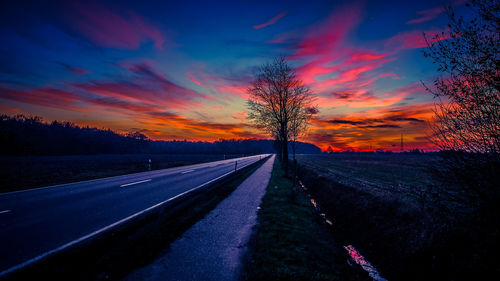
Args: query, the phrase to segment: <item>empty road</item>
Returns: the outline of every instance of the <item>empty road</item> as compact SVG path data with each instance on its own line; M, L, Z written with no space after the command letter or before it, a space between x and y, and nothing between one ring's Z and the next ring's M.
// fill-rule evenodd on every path
M137 269L126 277L124 281L172 281L176 280L189 281L203 280L208 281L237 281L242 269L243 257L248 248L248 242L253 228L257 220L257 209L266 190L271 176L275 157L273 156L244 181L226 198L221 202L208 214L189 229L178 239L171 244L166 252L152 263Z
M36 189L0 194L0 276L10 270L45 255L50 252L72 244L109 228L145 210L206 183L214 180L234 171L236 160L238 169L242 168L255 162L268 155L252 156L166 169L106 178Z

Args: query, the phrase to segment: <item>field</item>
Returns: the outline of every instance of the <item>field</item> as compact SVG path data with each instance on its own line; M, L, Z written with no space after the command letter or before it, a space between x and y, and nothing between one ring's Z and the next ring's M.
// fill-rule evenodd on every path
M467 195L457 186L448 184L443 179L439 156L432 154L380 154L340 153L325 155L298 155L299 176L318 203L322 211L333 221L335 231L334 236L338 242L356 246L381 273L383 277L389 280L464 280L477 278L489 271L495 271L493 262L489 261L491 254L488 250L488 246L495 243L482 223L478 223L472 214L474 210L466 207Z
M151 169L153 170L220 160L243 156L238 155L201 154L107 154L103 155L52 156L30 156L8 157L0 157L0 192L4 192L79 181L119 175L139 172L148 171L149 167L149 159L151 159Z
M352 186L360 187L368 191L377 193L387 191L414 194L416 194L435 182L431 170L439 159L433 155L385 154L361 154L349 153L331 155L298 155L297 160L302 164L314 169L319 173L324 174L338 182Z

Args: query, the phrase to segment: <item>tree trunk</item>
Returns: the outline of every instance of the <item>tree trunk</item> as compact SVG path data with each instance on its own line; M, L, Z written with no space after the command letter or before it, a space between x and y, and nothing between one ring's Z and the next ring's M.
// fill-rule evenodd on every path
M280 152L281 150L280 159L281 163L284 163L284 153L283 140L281 140L280 143Z
M284 133L282 137L283 139L282 148L283 146L283 167L285 171L285 176L288 176L288 165L289 167L288 158L288 138L287 133ZM285 131L284 129L283 131Z

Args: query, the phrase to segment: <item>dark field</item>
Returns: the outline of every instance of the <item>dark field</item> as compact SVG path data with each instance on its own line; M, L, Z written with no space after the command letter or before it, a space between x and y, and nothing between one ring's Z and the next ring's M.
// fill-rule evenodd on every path
M299 176L324 213L334 222L334 236L338 242L357 247L372 264L380 270L381 276L389 280L480 280L488 273L498 273L498 267L494 262L494 254L490 247L498 244L495 240L496 234L488 230L495 229L494 225L488 227L490 218L482 220L476 209L469 204L467 193L455 185L447 183L441 169L439 156L431 154L364 154L346 153L326 155L298 155Z
M405 199L405 203L413 205L426 203L421 200L427 200L431 193L437 189L436 176L437 170L439 166L439 156L432 154L353 154L347 153L345 154L323 155L298 155L297 159L300 164L308 167L322 176L328 177L336 182L359 189L363 191L379 197L392 197L396 196L401 200ZM457 189L451 187L445 191L441 190L441 199L445 199L444 193L448 193L448 197L452 197L457 195Z
M5 192L25 189L73 182L132 173L148 171L148 160L151 159L151 169L153 170L220 160L243 156L241 155L197 154L107 154L103 155L52 156L26 156L0 157L0 192Z
M298 155L297 159L300 163L316 169L318 172L326 174L337 181L350 185L363 186L369 186L381 190L397 191L414 193L416 188L418 190L433 184L434 180L430 168L434 166L439 159L437 156L428 154L419 155L403 154L335 154L333 155Z

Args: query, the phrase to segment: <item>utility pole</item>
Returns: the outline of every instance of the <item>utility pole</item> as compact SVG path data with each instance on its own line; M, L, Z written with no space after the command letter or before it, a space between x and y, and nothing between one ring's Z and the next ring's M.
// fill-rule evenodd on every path
M403 136L403 132L401 132L401 152L405 151L404 150L404 145Z

